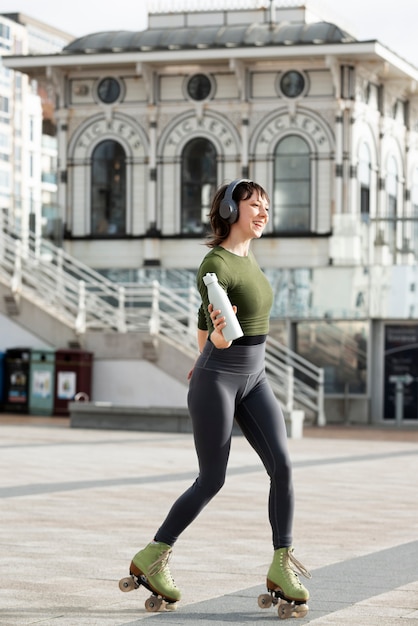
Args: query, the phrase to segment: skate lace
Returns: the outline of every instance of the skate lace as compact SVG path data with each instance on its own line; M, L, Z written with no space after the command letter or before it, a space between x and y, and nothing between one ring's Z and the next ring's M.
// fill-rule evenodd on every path
M308 579L309 579L313 578L311 574L303 564L294 557L293 551L289 551L288 554L289 559L298 571L301 574Z
M171 550L167 550L161 554L155 562L150 565L148 572L148 576L155 576L161 574L168 580L175 584L172 576L169 569L168 564L171 557Z

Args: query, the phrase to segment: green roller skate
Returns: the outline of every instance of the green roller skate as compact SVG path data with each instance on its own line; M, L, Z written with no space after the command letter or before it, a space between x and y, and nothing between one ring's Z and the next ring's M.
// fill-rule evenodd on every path
M307 578L311 578L311 574L308 571L293 555L293 547L275 549L273 561L269 569L267 576L267 587L268 593L260 595L258 599L258 603L261 608L268 608L272 605L277 605L279 618L284 619L291 617L305 617L309 611L307 603L309 599L309 592L302 584L299 579L298 575L292 565L303 575Z
M181 598L181 594L174 581L169 570L168 563L172 550L170 546L164 543L158 542L154 542L149 544L142 550L133 557L130 567L130 576L119 580L119 587L122 591L127 592L137 588L142 585L153 593L145 602L145 607L147 611L154 612L161 610L175 610L177 601Z

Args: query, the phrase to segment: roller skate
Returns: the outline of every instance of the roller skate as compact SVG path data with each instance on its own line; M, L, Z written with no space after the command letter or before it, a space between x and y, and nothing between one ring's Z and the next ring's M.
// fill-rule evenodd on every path
M278 607L278 615L280 619L286 619L292 617L297 617L301 618L306 616L309 609L307 603L309 599L309 591L302 585L296 572L291 566L292 565L302 574L307 578L311 578L311 574L308 571L294 556L292 547L288 547L275 550L273 561L269 569L267 576L267 594L261 594L258 598L258 605L262 608L268 608L273 605Z
M128 592L142 586L149 590L152 594L145 602L145 609L150 612L156 612L162 610L176 610L177 602L181 596L180 590L176 586L169 570L168 563L172 550L170 546L164 543L158 542L154 542L149 544L142 550L133 557L130 567L130 577L122 578L119 582L119 587L121 591Z

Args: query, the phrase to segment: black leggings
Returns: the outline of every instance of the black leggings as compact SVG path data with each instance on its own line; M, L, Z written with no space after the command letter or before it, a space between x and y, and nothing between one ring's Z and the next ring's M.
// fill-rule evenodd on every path
M154 539L173 545L179 536L223 486L229 457L234 416L243 433L262 461L270 478L269 513L274 549L291 546L292 542L292 529L294 504L290 461L288 451L285 425L281 409L266 378L264 367L265 343L254 345L234 345L224 350L217 350L209 340L195 365L191 379L188 396L188 406L192 420L195 445L199 463L199 475L194 484L177 499Z

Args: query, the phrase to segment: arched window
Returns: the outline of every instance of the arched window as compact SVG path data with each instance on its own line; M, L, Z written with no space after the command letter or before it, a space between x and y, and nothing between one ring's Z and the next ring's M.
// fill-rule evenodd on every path
M96 237L105 236L120 236L126 234L126 157L124 149L118 142L111 140L105 140L97 145L92 155L91 166L91 234Z
M198 138L190 140L183 149L181 165L181 233L193 233L202 234L208 221L211 199L217 186L217 155L215 147L210 141L204 138Z
M360 186L360 211L362 220L368 222L370 213L370 193L371 171L371 161L369 148L364 142L359 149L359 159L358 178Z
M388 226L387 230L388 236L388 243L390 251L394 253L396 252L396 229L397 207L398 168L396 160L393 156L388 160L387 181L387 185L386 189L387 193L387 216Z
M414 171L412 179L411 196L411 209L413 221L412 236L413 241L412 244L412 248L414 251L416 259L418 259L418 167L416 167Z
M290 135L281 140L278 144L275 153L274 166L273 227L275 232L310 232L311 213L310 209L311 183L310 154L309 147L305 140L295 135Z

